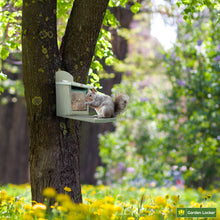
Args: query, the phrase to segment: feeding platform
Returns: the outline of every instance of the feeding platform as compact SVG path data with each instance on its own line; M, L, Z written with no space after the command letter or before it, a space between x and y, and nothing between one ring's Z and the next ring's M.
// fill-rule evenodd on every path
M89 114L89 106L85 105L85 97L88 92L88 90L93 88L92 86L79 83L73 81L73 76L67 72L65 71L57 71L55 76L56 90L56 115L60 117L68 118L87 122L98 123L107 123L114 122L116 118L98 118L97 116Z

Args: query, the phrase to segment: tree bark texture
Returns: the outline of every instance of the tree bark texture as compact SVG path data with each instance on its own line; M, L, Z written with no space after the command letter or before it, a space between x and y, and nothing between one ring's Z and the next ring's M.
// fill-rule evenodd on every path
M69 72L74 76L74 80L78 82L85 82L99 32L105 11L107 6L108 0L75 0L63 41L61 55L59 52L57 44L56 13L56 0L51 0L33 1L23 0L23 22L22 39L23 55L22 59L23 63L23 76L30 134L30 170L32 193L32 199L42 203L43 200L42 191L45 187L52 186L59 192L64 192L64 187L68 185L72 190L69 194L76 203L82 202L80 179L80 166L79 157L80 153L79 146L79 122L72 120L60 118L56 116L55 90L55 72L60 68Z
M87 74L93 57L96 44L99 33L109 0L75 0L73 6L71 13L63 39L61 46L62 68L68 71L73 74L75 81L79 82L86 83L87 79Z

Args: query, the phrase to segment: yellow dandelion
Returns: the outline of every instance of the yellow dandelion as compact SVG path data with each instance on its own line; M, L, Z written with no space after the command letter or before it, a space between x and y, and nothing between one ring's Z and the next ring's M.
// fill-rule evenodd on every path
M165 207L167 203L166 204L166 199L160 196L158 196L157 198L156 196L155 203L159 206Z
M75 206L73 202L70 200L63 202L62 205L64 207L68 210L74 210Z
M97 215L101 216L103 213L103 209L99 209L92 214Z
M138 219L140 220L155 220L159 219L155 216L143 216Z
M200 208L200 204L196 202L192 202L191 205L196 208Z
M62 202L71 200L70 196L66 194L58 194L56 197L56 201L59 202L61 202L62 204Z
M145 209L149 209L153 206L147 204L143 206Z
M92 201L91 203L91 207L94 208L98 208L105 202L101 200L95 200L97 201Z
M165 199L169 199L170 198L169 194L166 194Z
M218 191L215 189L213 189L212 192L214 194L216 194Z
M0 191L0 201L5 201L6 200L8 196L5 190L1 190L3 191Z
M34 220L34 217L33 219L32 215L25 213L22 217L23 220Z
M35 203L37 204L33 205L32 209L35 210L46 210L47 208L47 206L45 204L41 203Z
M209 198L205 195L202 195L202 199L208 200L207 199Z
M140 187L140 192L143 193L146 191L146 188L142 187L141 189Z
M143 212L146 213L144 214L150 215L151 213L152 212L148 210Z
M159 210L160 208L160 206L158 205L156 206L154 206L155 211L156 210Z
M69 210L67 208L62 206L58 206L57 209L58 210L62 212L67 212Z
M179 196L173 195L171 198L174 203L177 203L179 200L180 196L178 195Z
M212 194L207 194L207 198L209 199L212 198Z
M172 210L173 209L175 208L170 204L169 205L168 203L167 208Z
M66 192L71 192L73 190L69 187L65 186L64 189Z
M8 201L7 202L11 204L13 204L15 200L15 198L13 197L8 197L7 199ZM20 201L20 205L21 205L22 201L18 200ZM16 202L15 204L18 205L19 203Z
M127 220L135 220L135 218L133 217L128 217Z
M29 211L27 210L31 210L32 206L28 204L27 204L23 206L24 210Z
M109 203L113 203L114 202L114 198L111 196L105 196L105 199L104 200Z
M90 194L90 196L97 194L96 193L96 191L94 189Z
M48 187L44 189L43 192L43 196L49 198L55 198L57 193L55 189L52 187Z
M115 209L116 212L122 212L123 208L120 206L116 206Z
M164 210L164 214L169 214L170 213L169 210Z

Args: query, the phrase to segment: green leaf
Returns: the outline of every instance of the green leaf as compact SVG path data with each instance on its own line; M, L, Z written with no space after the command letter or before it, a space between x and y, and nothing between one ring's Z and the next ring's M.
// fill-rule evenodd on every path
M178 1L177 0L176 4L178 7L178 9L181 5L182 4Z
M7 75L2 72L0 72L0 80L6 80L7 79Z
M141 6L141 4L137 2L135 2L134 5L131 6L131 11L135 14L138 12Z
M9 55L9 50L7 49L3 46L0 48L0 55L1 59L5 60Z
M113 64L114 58L115 57L110 56L106 58L105 61L106 65L110 65L109 66Z
M114 15L114 14L111 13L109 9L106 10L105 19L103 20L106 20L111 27L112 25L113 29L115 26L115 28L120 24ZM106 25L106 21L104 24Z
M128 1L129 0L120 0L120 3L122 7L126 7L125 6Z

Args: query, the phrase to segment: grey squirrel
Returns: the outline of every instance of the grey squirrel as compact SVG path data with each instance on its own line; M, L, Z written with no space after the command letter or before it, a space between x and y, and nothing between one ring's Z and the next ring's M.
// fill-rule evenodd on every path
M102 94L96 93L95 89L91 89L93 90L89 90L89 91L85 98L85 104L96 110L98 118L109 118L114 117L118 115L126 108L128 101L128 96L123 94L120 94L115 97L114 102L112 98L112 97L105 94Z

